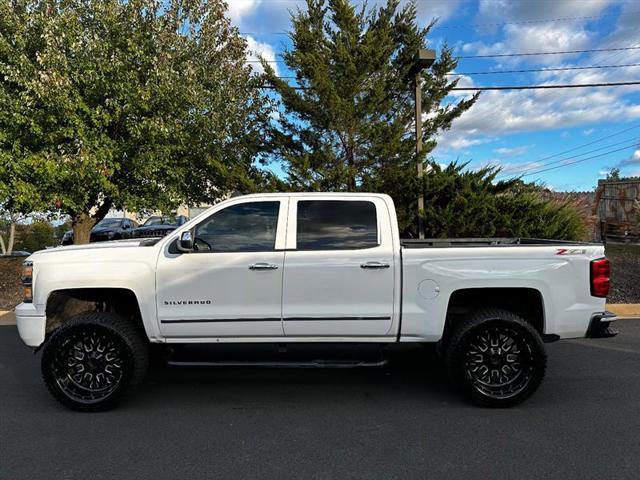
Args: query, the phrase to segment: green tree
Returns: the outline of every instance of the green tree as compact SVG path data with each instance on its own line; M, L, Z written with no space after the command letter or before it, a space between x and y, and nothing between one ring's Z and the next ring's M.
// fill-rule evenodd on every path
M16 249L31 252L33 252L44 249L48 247L54 246L55 242L54 232L54 228L47 220L38 220L28 224L23 224L18 226L18 232L16 244Z
M295 74L297 89L278 77L269 64L263 62L268 83L272 86L281 102L282 114L276 123L270 144L274 157L283 163L289 185L293 190L377 191L391 194L396 202L401 224L405 227L413 223L417 214L416 199L421 183L415 179L416 163L414 132L414 76L411 72L418 49L426 47L426 37L433 25L422 28L417 24L415 4L411 3L401 8L399 0L389 0L380 8L355 7L346 0L307 0L307 10L299 10L292 15L292 49L283 54L284 63ZM422 162L436 145L435 134L451 127L452 122L474 103L477 96L454 103L445 98L458 81L448 81L446 75L457 66L450 49L445 46L431 69L420 74L424 117Z
M0 254L9 255L13 252L16 235L16 229L19 222L26 219L33 212L43 208L44 204L38 190L33 174L32 166L21 156L14 156L11 148L3 148L3 140L7 138L6 132L0 127ZM0 124L3 117L9 117L9 111L0 110Z
M269 118L270 107L246 61L246 43L226 17L226 4L221 0L188 0L164 2L153 0L0 0L0 171L13 168L12 188L40 198L50 208L71 216L76 244L88 242L91 228L112 208L170 210L180 203L209 201L235 190L252 191L264 178L253 164L261 145L261 130Z

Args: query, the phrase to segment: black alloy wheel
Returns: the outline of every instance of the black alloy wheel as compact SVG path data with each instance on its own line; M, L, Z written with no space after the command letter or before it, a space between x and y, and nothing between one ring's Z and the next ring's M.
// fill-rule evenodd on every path
M126 391L141 381L148 364L148 346L128 320L117 315L106 313L90 313L71 320L55 331L44 347L42 362L43 379L49 390L56 399L70 408L82 411L95 411L108 409L114 405Z
M501 407L511 406L523 401L536 391L544 376L546 367L546 354L539 334L531 325L513 313L496 309L486 309L477 312L459 326L452 336L447 352L447 362L452 379L462 387L467 397L476 403L484 406Z

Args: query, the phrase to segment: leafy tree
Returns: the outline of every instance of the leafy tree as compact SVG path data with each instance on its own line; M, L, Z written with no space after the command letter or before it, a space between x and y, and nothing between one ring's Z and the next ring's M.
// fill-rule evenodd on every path
M422 28L417 25L415 4L411 3L401 8L399 0L389 0L380 8L355 7L346 0L307 0L307 9L292 13L292 49L283 54L284 62L295 75L298 89L277 77L270 65L263 61L267 80L279 97L283 110L272 136L270 146L274 157L283 162L290 188L296 190L377 191L391 194L396 201L401 224L406 227L415 222L417 213L416 200L421 184L416 178L416 164L414 132L414 76L411 72L418 50L426 46L426 36L433 25ZM477 96L455 103L445 98L458 81L448 82L446 74L455 69L456 63L449 48L445 47L431 69L420 74L424 120L422 133L424 145L421 162L436 145L435 134L451 127L452 122L474 103Z
M91 228L112 208L170 210L180 203L210 201L233 190L248 191L257 188L264 176L252 164L260 147L262 126L268 121L269 106L246 62L246 43L225 16L226 4L221 0L188 0L165 2L151 0L0 0L0 172L11 170L12 163L21 167L12 173L11 185L18 191L28 192L72 219L75 243L88 243Z
M16 249L31 252L33 252L44 249L48 247L54 246L55 242L54 232L54 228L48 221L42 220L38 220L28 224L23 224L18 226Z
M24 220L33 212L44 207L38 192L36 184L33 180L31 165L22 157L13 158L11 150L0 147L0 254L9 255L13 252L16 235L16 229L19 222ZM0 128L0 146L6 133ZM0 119L7 115L7 111L0 110Z

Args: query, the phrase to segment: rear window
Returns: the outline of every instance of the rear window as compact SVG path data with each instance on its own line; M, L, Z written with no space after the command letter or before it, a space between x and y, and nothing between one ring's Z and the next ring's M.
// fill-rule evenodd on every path
M374 247L378 245L378 239L376 209L375 205L369 201L353 201L316 200L312 201L299 201L297 205L297 250L327 250L350 249L361 249Z

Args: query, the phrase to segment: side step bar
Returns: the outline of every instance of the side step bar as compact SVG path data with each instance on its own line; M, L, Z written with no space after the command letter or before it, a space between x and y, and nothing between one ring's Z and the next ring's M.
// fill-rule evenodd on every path
M238 367L243 368L247 367L258 368L321 368L334 369L347 368L382 367L388 364L388 359L383 359L378 361L338 360L319 360L298 362L294 361L213 361L168 361L167 365L175 367L196 367L219 368L231 368Z

